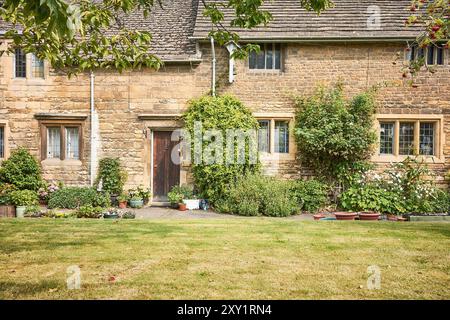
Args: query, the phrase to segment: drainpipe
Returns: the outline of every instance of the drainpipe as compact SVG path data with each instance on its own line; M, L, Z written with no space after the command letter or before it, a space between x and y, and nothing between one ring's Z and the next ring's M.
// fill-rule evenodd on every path
M94 118L93 120L95 110L94 105L94 88L95 76L92 70L90 73L90 152L90 185L93 186L95 177L94 176L94 167L95 165L94 160L95 162L94 156L95 152L94 137Z
M212 74L211 93L214 98L216 95L216 59L214 42L214 38L212 37L210 38L211 42L212 58Z

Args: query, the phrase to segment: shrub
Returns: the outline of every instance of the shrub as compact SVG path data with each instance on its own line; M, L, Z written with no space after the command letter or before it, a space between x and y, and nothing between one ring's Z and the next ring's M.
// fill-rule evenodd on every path
M313 169L318 175L327 179L331 178L340 182L355 169L360 167L359 163L364 162L370 157L377 138L372 119L375 112L375 105L373 91L357 95L350 102L344 98L342 86L339 85L331 89L320 89L312 96L298 98L296 102L297 110L295 135L302 162Z
M43 186L43 181L41 177L41 170L38 162L25 148L19 148L11 153L11 156L7 160L3 161L0 170L0 181L14 185L21 190L31 190L36 191Z
M301 204L303 210L308 212L315 213L326 205L328 201L328 196L329 186L326 184L317 180L298 180L293 183L292 188L292 192L298 203Z
M401 214L405 212L405 208L400 197L400 195L394 192L384 189L378 185L374 184L360 184L362 185L352 186L343 193L341 194L340 201L341 207L345 210L357 212L365 212L370 211L382 213Z
M143 200L146 202L149 200L151 193L150 189L144 189L144 187L140 186L138 186L138 187L134 189L130 189L128 192L129 194L129 198L139 198Z
M57 218L76 218L77 216L76 212L72 211L66 212L58 212L54 210L48 210L48 211L43 213L41 216L44 217L56 219Z
M168 194L168 199L171 204L176 204L180 203L185 199L191 199L195 196L194 195L192 188L186 185L182 185L184 186L173 186L171 190Z
M76 212L77 219L78 218L96 218L94 219L100 218L103 214L103 208L97 206L95 207L91 205L84 205L86 206L81 206Z
M36 191L30 190L15 190L10 193L10 198L12 203L17 206L23 206L34 205L38 203L38 195Z
M134 212L130 211L127 211L121 214L121 216L122 219L135 219L135 215L136 216Z
M41 210L40 206L36 205L30 205L26 207L25 216L28 217L39 217L43 214L41 214Z
M17 190L15 186L11 184L4 183L0 183L0 205L10 205L12 204L11 197L11 192Z
M373 177L369 174L363 175L360 181L356 182L341 195L340 199L340 203L343 209L355 211L375 211L394 214L415 213L445 213L449 211L450 201L448 193L436 187L429 178L430 172L425 164L412 158L407 158L402 162L394 164L381 175L374 174Z
M127 179L127 173L121 169L120 159L116 158L104 158L100 160L99 165L98 174L96 182L97 188L100 182L102 186L102 190L111 194L115 194L117 195L123 193L123 188Z
M200 163L193 162L192 169L195 184L204 198L209 200L213 204L220 199L223 195L227 193L231 185L235 182L237 178L249 173L253 173L258 172L259 168L258 163L251 163L249 156L249 143L247 143L244 154L244 163L237 163L227 158L226 138L226 133L228 129L253 130L258 129L258 122L253 116L250 110L243 105L240 101L233 97L229 96L213 97L206 96L199 99L191 101L188 109L182 118L185 122L185 126L189 134L194 138L194 128L196 122L201 122L202 126L202 134L207 130L216 130L216 132L221 133L223 138L223 152L222 157L216 155L215 152L208 153L210 147L213 142L203 141L201 150L202 162ZM190 139L191 143L192 159L198 158L200 152L195 152L194 139ZM219 163L212 161L214 157L221 158L222 162ZM227 160L232 163L227 165Z
M247 216L256 216L260 215L271 216L288 216L299 212L299 207L295 199L291 193L292 183L288 181L280 180L274 178L257 175L248 175L238 180L236 184L232 186L226 197L217 202L216 209L220 212L230 213Z
M94 207L106 207L110 206L110 199L109 194L98 192L94 189L89 187L67 187L54 192L51 196L48 203L48 206L50 209L55 208L62 208L73 209L78 208L82 206L90 205Z

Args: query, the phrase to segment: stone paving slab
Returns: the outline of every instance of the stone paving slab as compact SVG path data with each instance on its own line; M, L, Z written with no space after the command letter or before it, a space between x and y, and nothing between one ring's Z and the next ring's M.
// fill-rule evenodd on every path
M236 215L224 214L220 214L212 211L194 210L180 211L175 209L164 207L146 207L141 209L136 209L132 210L136 213L136 219L241 219L246 217ZM313 220L312 215L302 214L303 215L291 216L293 217L279 218L281 219L304 220Z

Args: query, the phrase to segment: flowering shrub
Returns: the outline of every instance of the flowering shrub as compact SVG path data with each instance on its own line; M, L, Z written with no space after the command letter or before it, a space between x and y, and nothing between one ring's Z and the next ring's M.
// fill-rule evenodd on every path
M450 197L448 193L438 188L433 184L432 179L427 179L432 174L424 163L411 158L408 158L402 162L391 165L391 168L380 174L369 172L362 174L359 179L340 196L340 204L345 210L358 211L375 211L385 213L399 214L408 213L445 213L450 211Z
M47 203L51 195L55 192L62 188L62 184L60 183L51 182L51 183L46 186L47 187L42 187L38 190L39 198L42 201L46 203Z

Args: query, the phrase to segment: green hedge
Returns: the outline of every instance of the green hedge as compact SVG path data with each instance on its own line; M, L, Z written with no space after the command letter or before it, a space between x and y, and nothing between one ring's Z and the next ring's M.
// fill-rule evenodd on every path
M295 214L300 211L300 206L292 194L292 182L263 176L257 174L255 175L248 175L238 180L234 187L232 186L226 196L217 202L215 207L217 211L225 213L230 213L247 216L287 216Z
M61 208L72 209L78 208L82 206L105 207L110 206L110 198L109 194L105 193L98 193L95 189L87 187L66 187L55 192L51 194L48 204L49 209L57 208Z
M326 184L320 181L312 179L314 180L300 180L293 182L292 187L292 191L293 195L297 198L297 202L302 204L302 210L307 212L314 213L318 211L322 208L327 205L328 201L329 201L328 194L330 187Z

